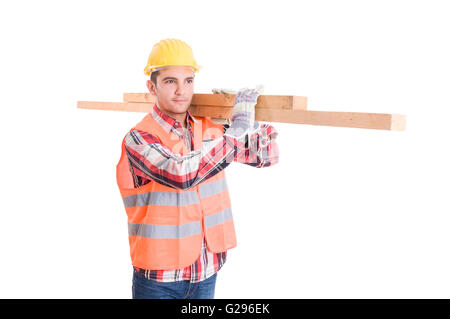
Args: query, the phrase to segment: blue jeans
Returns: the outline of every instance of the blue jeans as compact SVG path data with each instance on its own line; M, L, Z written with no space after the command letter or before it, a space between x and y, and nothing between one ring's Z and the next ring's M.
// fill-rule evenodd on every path
M172 282L159 282L148 279L143 275L133 270L132 295L133 299L213 299L214 296L217 273L203 281L195 283L191 283L187 280Z

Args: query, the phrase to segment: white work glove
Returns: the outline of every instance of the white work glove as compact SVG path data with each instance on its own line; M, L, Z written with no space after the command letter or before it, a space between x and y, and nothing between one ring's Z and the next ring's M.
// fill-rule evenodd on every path
M212 89L213 93L232 94L236 94L236 98L235 98L230 127L227 130L224 135L229 135L236 138L241 138L247 135L251 131L255 129L260 124L255 121L255 106L257 103L258 96L262 94L264 87L263 85L257 85L255 89L243 88L236 93L235 91L228 89Z
M214 94L236 94L237 92L231 89L223 88L213 88L212 91Z

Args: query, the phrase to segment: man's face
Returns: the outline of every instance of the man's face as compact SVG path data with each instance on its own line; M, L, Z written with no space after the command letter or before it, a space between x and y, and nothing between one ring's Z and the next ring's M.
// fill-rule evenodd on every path
M147 86L150 92L157 97L157 104L160 109L171 116L178 114L180 115L186 112L190 105L194 92L194 71L192 67L178 66L170 66L160 70L157 79L157 83L156 88L152 81L148 80L147 82Z

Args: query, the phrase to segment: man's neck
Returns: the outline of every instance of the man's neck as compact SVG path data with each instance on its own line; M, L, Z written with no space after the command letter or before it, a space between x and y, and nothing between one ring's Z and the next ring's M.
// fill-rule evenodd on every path
M187 126L187 111L184 115L184 118L181 120L180 121L177 117L177 119L180 123L183 128L186 128Z
M180 123L183 128L186 128L187 112L183 114L169 114L170 116L174 118Z
M186 128L187 126L187 111L183 114L176 114L167 112L163 110L157 105L158 109L163 113L169 116L170 116L175 119L180 123L183 128Z

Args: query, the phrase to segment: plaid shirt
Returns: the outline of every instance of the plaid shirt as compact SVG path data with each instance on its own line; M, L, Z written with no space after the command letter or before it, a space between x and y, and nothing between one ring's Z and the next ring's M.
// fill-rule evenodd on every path
M278 133L273 126L266 124L260 124L243 142L227 135L203 144L201 152L193 152L193 142L192 124L197 121L188 110L186 120L186 128L182 127L181 123L175 119L161 112L155 103L152 112L152 116L168 133L172 131L183 141L191 152L185 156L173 153L167 146L160 144L158 138L147 132L135 129L130 131L125 138L125 147L130 165L135 187L139 187L152 181L178 189L188 189L213 176L222 170L233 161L242 163L257 167L271 166L278 162L278 147L275 140ZM192 282L199 282L208 278L216 273L226 261L226 252L213 253L208 250L203 236L201 253L193 264L182 269L170 270L153 270L141 269L134 266L135 270L143 274L149 279L161 282L170 282L184 280ZM228 128L228 124L223 124L224 130ZM232 155L234 160L229 160Z

